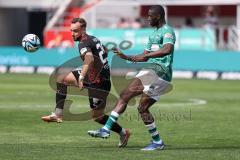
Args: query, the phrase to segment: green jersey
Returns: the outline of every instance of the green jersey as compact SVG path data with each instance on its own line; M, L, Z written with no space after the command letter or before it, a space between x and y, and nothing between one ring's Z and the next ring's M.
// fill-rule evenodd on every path
M161 27L162 28L155 29L151 35L150 34L149 39L145 50L149 51L150 52L156 51L162 48L165 44L169 43L174 45L175 43L176 38L175 35L173 28L172 28L166 24ZM148 62L152 63L151 64L149 67L149 68L154 70L159 77L167 81L171 81L172 77L172 69L173 57L173 53L174 51L172 49L171 53L168 54L164 56L156 58L150 58Z

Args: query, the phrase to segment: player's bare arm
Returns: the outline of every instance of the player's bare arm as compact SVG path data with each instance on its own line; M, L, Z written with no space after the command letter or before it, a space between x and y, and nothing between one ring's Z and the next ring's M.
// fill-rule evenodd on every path
M150 58L156 58L164 56L170 54L171 52L174 48L174 46L172 44L168 43L164 45L163 48L160 49L156 51L150 53L146 51L148 53L137 55L132 57L132 61L135 62L145 62Z
M87 52L84 57L84 60L82 68L81 75L80 74L78 85L81 90L83 87L83 81L90 67L94 61L94 58L92 53L91 52Z
M113 48L112 51L119 57L126 60L133 62L135 62L133 58L135 56L128 56L121 51L119 51L121 50L117 48ZM143 56L149 52L145 50L142 54L141 54L138 56L142 55ZM147 61L149 59L145 58L144 57L143 61Z
M136 55L132 57L132 62L144 62L148 61L149 57L148 59L146 56L149 52L145 50L144 51L142 54Z
M131 61L131 56L128 56L121 51L121 50L117 48L113 48L111 49L113 52L114 53L119 57L125 60Z
M156 58L164 56L170 54L174 48L174 45L170 43L168 43L164 45L163 48L162 48L158 50L144 55L144 57L149 58Z

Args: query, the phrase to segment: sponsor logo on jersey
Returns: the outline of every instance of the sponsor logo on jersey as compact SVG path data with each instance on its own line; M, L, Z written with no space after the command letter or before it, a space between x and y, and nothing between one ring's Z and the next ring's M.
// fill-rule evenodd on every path
M170 33L166 33L164 36L164 38L168 38L173 39L173 35Z

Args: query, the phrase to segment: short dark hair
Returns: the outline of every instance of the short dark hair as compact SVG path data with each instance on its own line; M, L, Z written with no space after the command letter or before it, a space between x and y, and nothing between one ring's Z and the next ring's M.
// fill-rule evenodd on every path
M87 23L85 19L81 18L73 18L71 23L75 23L79 22L81 25L81 27L86 28L87 27Z
M159 5L155 5L151 7L150 10L154 10L156 13L160 14L161 18L164 19L165 19L165 11L163 7L164 6Z

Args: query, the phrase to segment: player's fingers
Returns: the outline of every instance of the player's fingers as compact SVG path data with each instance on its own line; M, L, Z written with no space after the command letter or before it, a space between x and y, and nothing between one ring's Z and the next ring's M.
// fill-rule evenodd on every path
M117 48L112 48L111 50L115 53L120 53L120 50Z
M119 53L120 52L114 51L113 52L113 53L118 55Z
M138 62L138 59L135 57L132 58L133 61L131 62L136 63Z
M131 62L136 63L136 59L135 58L131 58L130 60Z
M110 49L112 50L118 50L118 48L117 47L113 47L113 48Z
M124 55L120 52L115 52L116 55L122 58L123 56Z
M85 88L83 86L79 86L79 89L82 90Z
M111 48L111 51L116 52L116 48Z

